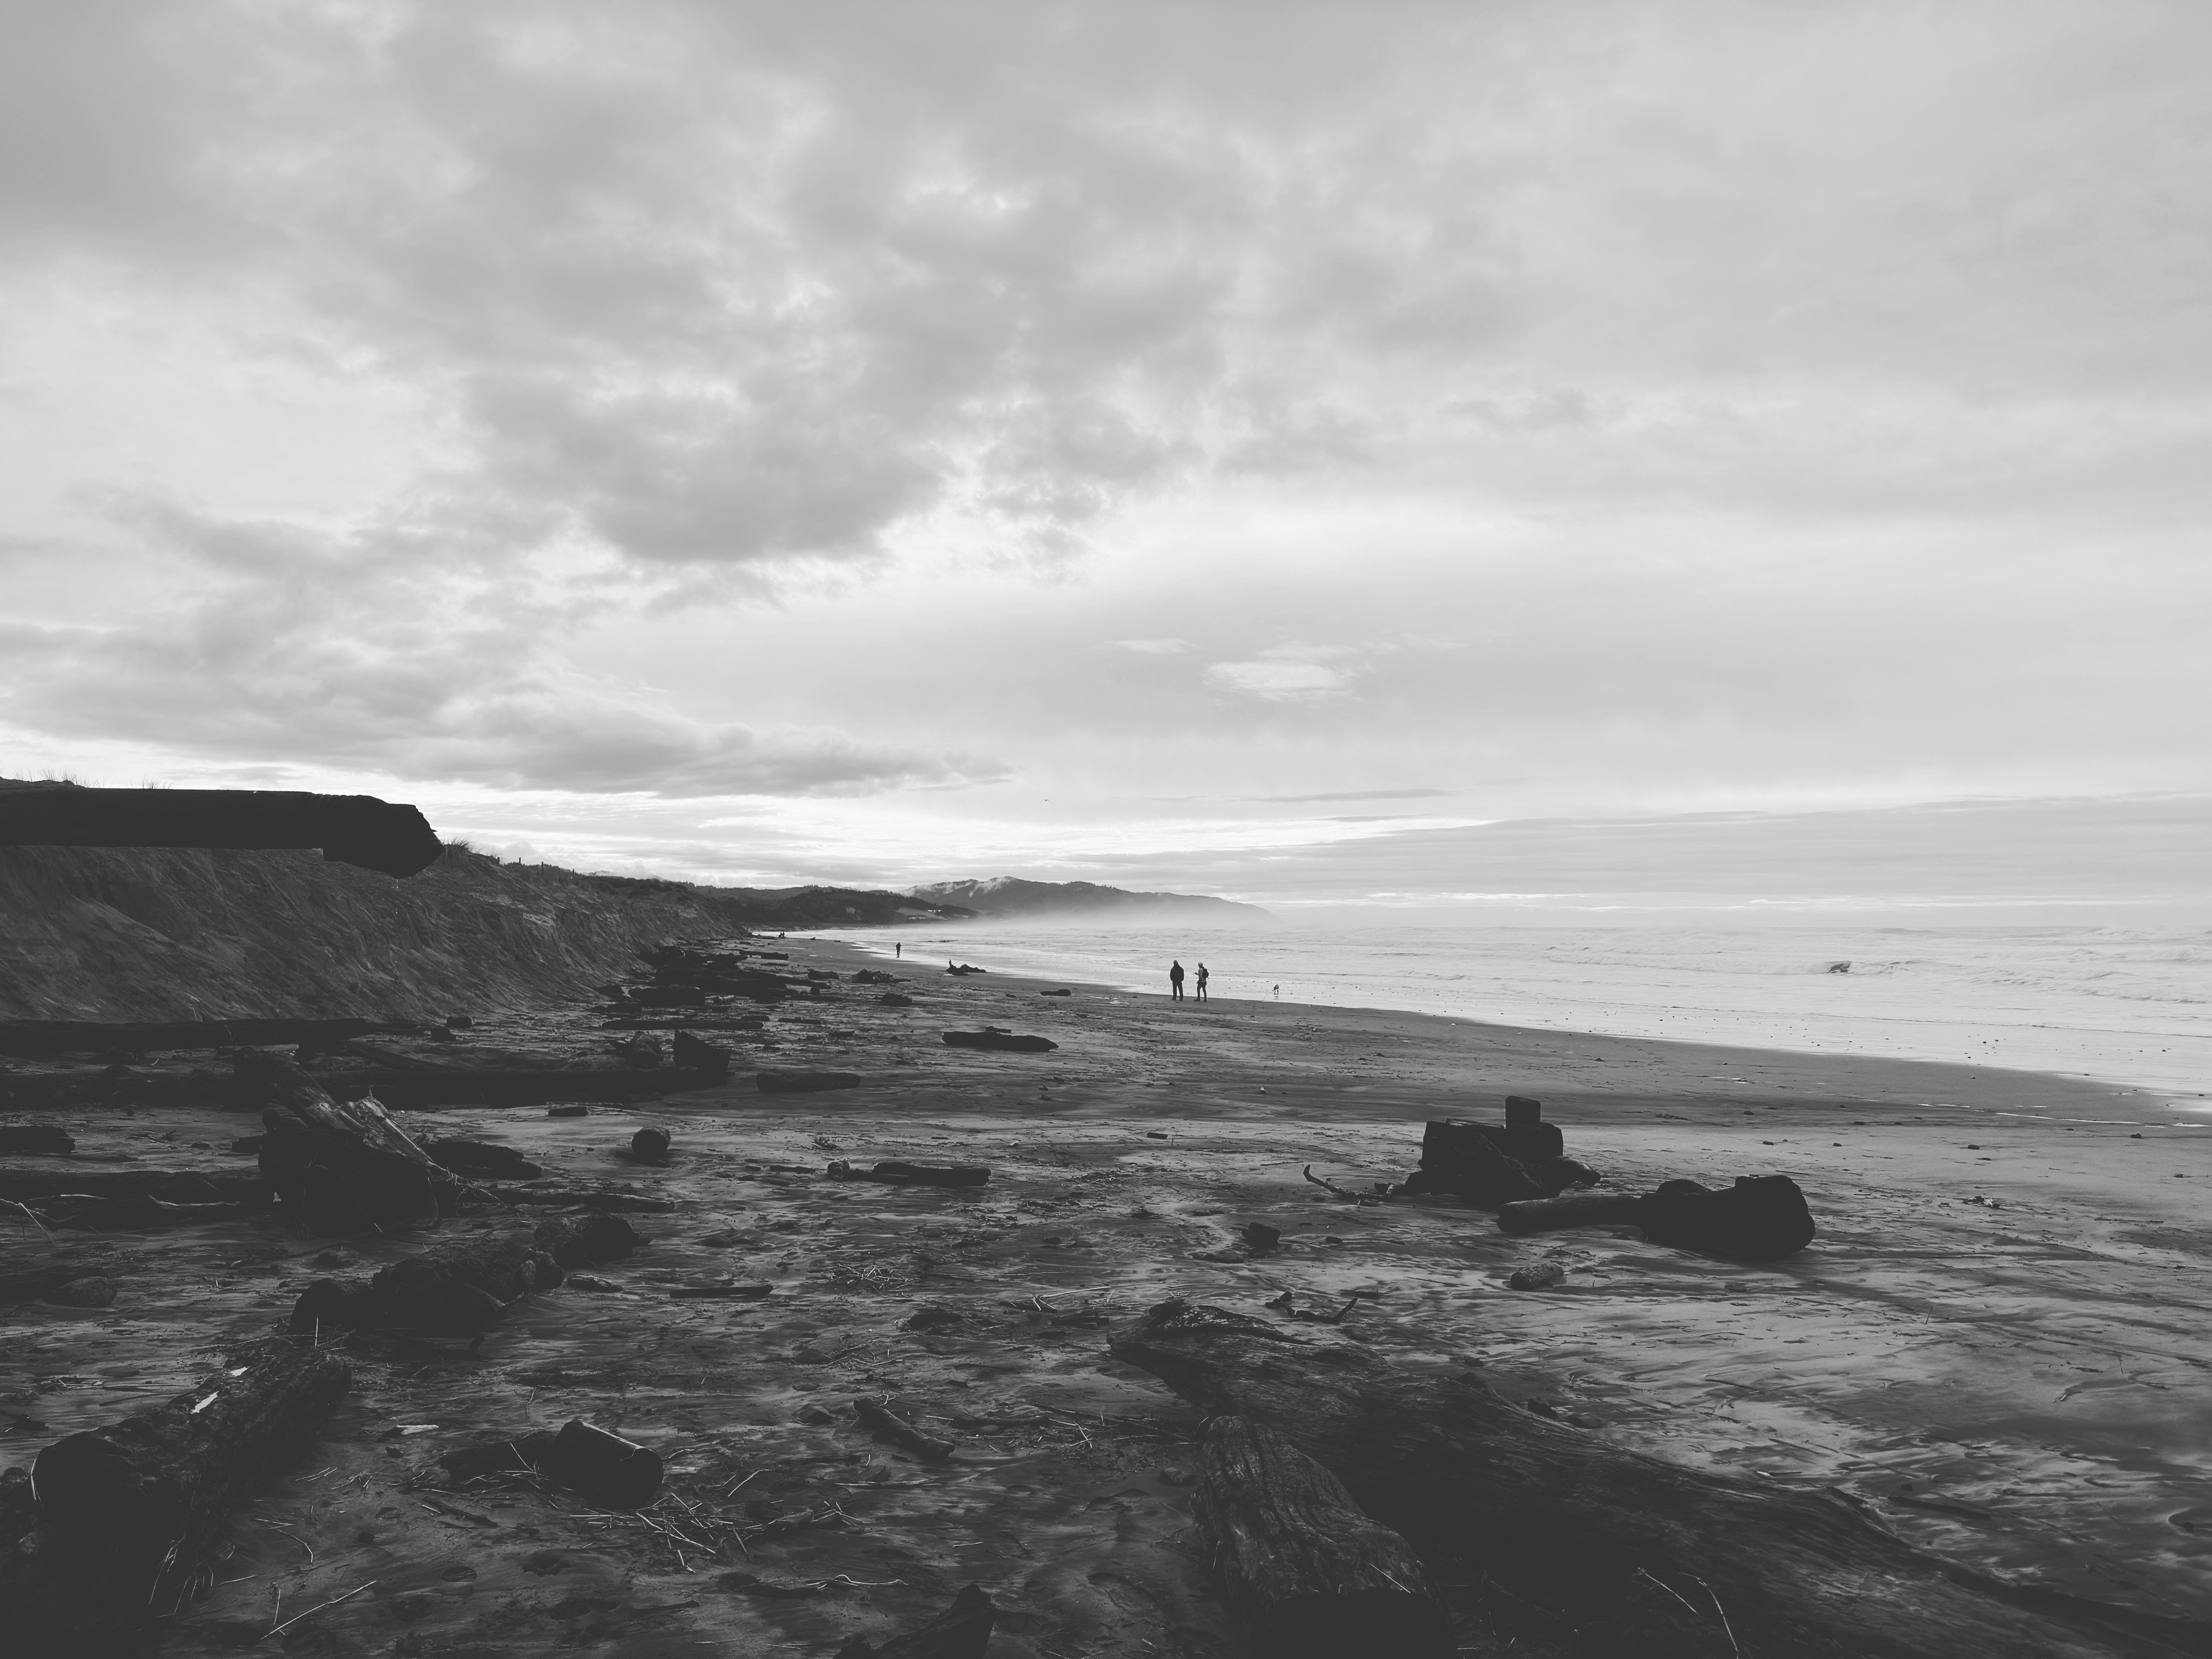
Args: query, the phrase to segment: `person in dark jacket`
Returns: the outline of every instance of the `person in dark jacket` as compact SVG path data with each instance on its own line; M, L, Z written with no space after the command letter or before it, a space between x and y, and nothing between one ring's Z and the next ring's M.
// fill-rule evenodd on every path
M1172 963L1169 975L1171 991L1171 1000L1183 1000L1185 972L1178 959Z

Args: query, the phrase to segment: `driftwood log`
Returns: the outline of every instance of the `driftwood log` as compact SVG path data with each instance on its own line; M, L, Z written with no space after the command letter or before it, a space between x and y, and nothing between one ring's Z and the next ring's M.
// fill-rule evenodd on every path
M405 1034L421 1030L419 1023L365 1019L245 1018L230 1021L128 1023L21 1020L0 1021L0 1053L29 1059L70 1054L138 1053L213 1049L218 1048L306 1044L318 1048L379 1032Z
M897 1445L931 1462L950 1460L957 1449L952 1442L925 1433L880 1402L863 1397L854 1401L854 1408L860 1423L879 1439Z
M1737 1654L1797 1659L2166 1659L2206 1651L2212 1628L2044 1590L2012 1586L1911 1547L1839 1495L1787 1489L1674 1466L1521 1410L1476 1380L1402 1375L1355 1344L1314 1342L1249 1316L1176 1300L1160 1304L1111 1344L1114 1357L1152 1373L1206 1414L1234 1413L1273 1428L1340 1479L1361 1507L1430 1555L1453 1557L1497 1589L1484 1609L1538 1650L1650 1659L1728 1659Z
M1813 1240L1817 1228L1801 1189L1788 1176L1738 1177L1732 1188L1714 1190L1691 1181L1667 1182L1647 1195L1589 1193L1505 1204L1498 1212L1501 1230L1522 1235L1589 1225L1631 1224L1642 1229L1650 1242L1723 1259L1742 1261L1773 1260L1797 1253Z
M866 1081L860 1074L840 1072L778 1070L767 1070L758 1073L756 1079L757 1088L763 1092L814 1092L859 1087Z
M922 1185L956 1188L980 1186L988 1183L991 1173L988 1167L928 1165L900 1161L881 1161L863 1170L842 1160L830 1162L825 1172L831 1180L858 1181L898 1186Z
M94 1170L73 1167L0 1170L0 1200L21 1202L39 1200L65 1194L80 1194L111 1200L150 1199L177 1205L222 1203L265 1206L272 1199L267 1182L258 1174L242 1170Z
M270 1050L246 1050L239 1059L240 1080L267 1100L263 1114L265 1136L259 1155L260 1170L285 1214L314 1232L343 1233L392 1230L430 1220L456 1209L462 1183L395 1125L386 1111L374 1097L340 1103L294 1061Z
M366 1279L319 1279L309 1285L295 1302L289 1328L295 1334L313 1334L326 1329L407 1329L440 1336L479 1336L496 1324L507 1309L527 1295L561 1287L570 1268L587 1267L628 1255L643 1242L629 1224L614 1215L596 1214L547 1222L535 1228L495 1227L446 1239Z
M455 1237L385 1267L368 1279L315 1280L296 1300L288 1328L295 1334L314 1334L326 1328L406 1328L443 1336L478 1336L499 1321L508 1305L536 1290L556 1288L566 1276L564 1268L541 1249L530 1229L509 1228Z
M1232 1414L1208 1420L1201 1437L1194 1511L1200 1547L1253 1659L1358 1659L1358 1656L1389 1654L1395 1659L1451 1659L1456 1648L1446 1612L1435 1593L1426 1569L1406 1540L1363 1513L1338 1480L1277 1431Z
M500 1180L532 1180L543 1177L544 1168L526 1158L519 1150L503 1144L465 1138L446 1137L423 1139L420 1144L434 1162L456 1174L470 1179Z
M0 1170L0 1200L28 1206L47 1224L94 1230L160 1228L234 1218L267 1208L272 1200L265 1182L258 1175L221 1171L89 1171L73 1169Z
M61 783L0 791L0 845L232 848L320 848L327 860L347 862L399 878L428 869L442 854L442 843L417 808L367 796L325 795L299 792L95 788Z
M222 1526L231 1510L310 1443L349 1386L350 1366L336 1352L279 1340L165 1403L100 1428L65 1437L40 1451L27 1481L15 1470L0 1479L0 1623L9 1651L50 1659L105 1659L130 1650L132 1634L146 1620L173 1612L210 1583Z
M941 1040L945 1046L1006 1052L1041 1053L1056 1050L1059 1046L1056 1042L1041 1036L1027 1035L988 1028L975 1031L952 1030L942 1033Z
M836 1650L833 1659L983 1659L994 1629L997 1610L988 1594L972 1583L959 1590L946 1611L878 1646L860 1634L850 1638Z

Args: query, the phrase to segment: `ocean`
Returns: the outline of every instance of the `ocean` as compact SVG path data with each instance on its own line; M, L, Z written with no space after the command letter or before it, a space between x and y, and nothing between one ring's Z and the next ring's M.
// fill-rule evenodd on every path
M1396 1009L1513 1024L1783 1049L1969 1062L2080 1075L2166 1097L2182 1112L2212 1114L2212 928L2156 931L2063 926L1924 927L1817 925L1741 928L1283 924L1267 928L1118 927L1065 922L1025 926L986 923L840 932L889 956L895 938L918 968L950 957L989 968L1164 993L1170 959L1210 967L1213 997Z

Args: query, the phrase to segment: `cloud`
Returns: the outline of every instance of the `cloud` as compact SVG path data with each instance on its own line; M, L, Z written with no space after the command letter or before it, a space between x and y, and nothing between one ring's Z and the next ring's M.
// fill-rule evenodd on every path
M161 535L213 586L192 602L100 627L0 626L0 658L9 670L0 714L17 726L57 736L161 744L206 757L372 769L412 779L487 783L507 788L673 795L823 795L972 783L1006 776L1006 764L979 756L864 742L838 730L708 720L611 690L561 665L548 648L580 620L564 597L500 581L457 594L451 585L454 562L397 538L313 538L284 526L204 520L160 504L129 503L135 521Z
M1159 638L1156 639L1126 639L1111 641L1120 649L1140 655L1156 655L1174 654L1187 652L1192 648L1189 641L1177 638Z
M1241 800L1258 803L1290 804L1346 802L1437 798L1449 796L1457 792L1431 787L1334 792L1301 794L1282 794L1237 797Z
M1259 659L1212 664L1204 672L1206 682L1218 689L1279 702L1323 698L1346 690L1357 672L1314 662Z

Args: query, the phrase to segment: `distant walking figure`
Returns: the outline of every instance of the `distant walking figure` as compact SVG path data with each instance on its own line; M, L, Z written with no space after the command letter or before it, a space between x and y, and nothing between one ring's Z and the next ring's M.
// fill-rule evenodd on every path
M1279 1000L1279 993L1280 988L1279 983L1273 987L1273 999Z
M902 957L902 942L895 942L895 960Z
M1197 964L1194 979L1195 999L1200 1000L1208 1000L1209 970L1202 962Z
M1183 988L1185 978L1185 972L1178 959L1172 962L1169 975L1171 990L1171 1000L1183 1000L1184 994Z

